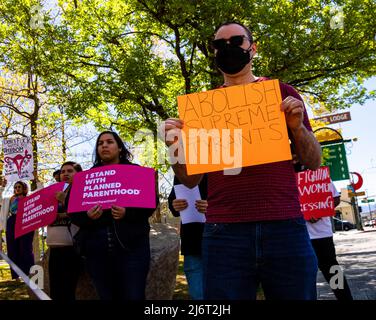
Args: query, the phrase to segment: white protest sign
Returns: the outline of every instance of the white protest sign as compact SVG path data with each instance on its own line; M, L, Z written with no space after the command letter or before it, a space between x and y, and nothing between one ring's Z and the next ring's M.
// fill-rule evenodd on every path
M21 137L23 138L9 139L4 139L3 142L4 164L4 174L8 182L14 182L20 180L34 180L33 170L33 159L31 139L30 137Z
M204 214L197 211L195 205L196 200L201 200L201 198L198 186L191 189L181 184L174 186L176 197L176 199L184 199L188 202L188 207L180 212L182 224L185 224L195 222L199 222L203 223L207 220Z

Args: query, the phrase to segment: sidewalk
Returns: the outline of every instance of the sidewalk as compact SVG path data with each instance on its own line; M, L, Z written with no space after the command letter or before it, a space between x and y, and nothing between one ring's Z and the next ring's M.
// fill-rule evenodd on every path
M354 230L337 232L333 235L337 254L337 258L345 273L353 296L355 300L376 300L376 228L367 228L363 231ZM317 279L318 300L336 300L328 284L319 271ZM0 260L0 268L8 265L4 260Z
M334 239L337 255L337 259L344 271L354 298L356 300L376 300L376 228L366 227L364 231L353 230L336 232L334 235ZM319 271L317 284L319 300L334 300L336 299L329 286Z

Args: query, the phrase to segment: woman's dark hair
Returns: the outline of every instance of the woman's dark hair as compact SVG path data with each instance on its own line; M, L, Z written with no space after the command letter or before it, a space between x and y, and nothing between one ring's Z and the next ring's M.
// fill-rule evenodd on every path
M101 166L102 164L98 151L98 145L100 137L105 134L112 134L118 146L121 150L120 151L120 163L123 164L130 164L130 160L132 159L132 155L129 151L125 146L123 142L117 133L112 131L105 131L100 133L96 141L94 155L94 167Z
M82 172L83 170L80 164L77 163L72 161L68 161L64 162L61 166L59 171L61 172L62 168L67 165L72 166L76 172Z
M55 170L52 175L54 178L55 176L56 175L60 175L60 171L62 170L59 169L57 170Z
M28 186L25 182L21 181L17 181L14 186L17 186L15 185L20 184L22 186L23 192L22 191L23 196L27 196L28 190Z
M248 27L247 27L243 24L236 21L228 21L220 24L215 30L214 34L218 33L217 32L221 27L233 24L239 25L240 26L246 31L248 39L249 39L250 43L253 43L253 38L252 33Z

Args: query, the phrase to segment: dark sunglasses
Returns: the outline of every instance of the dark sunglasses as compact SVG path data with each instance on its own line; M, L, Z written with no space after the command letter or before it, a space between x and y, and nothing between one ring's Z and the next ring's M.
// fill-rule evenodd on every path
M216 39L212 41L212 44L213 48L218 50L225 49L228 45L232 47L237 47L242 45L245 37L247 39L251 42L251 40L245 35L236 35L229 38L230 39L226 39L220 38L222 39Z

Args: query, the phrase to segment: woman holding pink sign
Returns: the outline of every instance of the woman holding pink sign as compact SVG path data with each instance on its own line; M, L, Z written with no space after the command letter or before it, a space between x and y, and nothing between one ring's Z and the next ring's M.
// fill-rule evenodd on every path
M28 195L28 185L22 181L17 181L14 185L14 194L9 198L3 198L1 208L0 217L6 217L6 232L7 254L10 259L27 275L29 275L30 269L34 264L34 258L32 245L34 233L33 231L15 239L15 229L17 209L20 199ZM17 279L20 277L11 268L11 273L12 279ZM3 178L1 185L3 190L5 187L7 182ZM3 191L2 189L1 196Z
M75 293L81 266L80 262L80 257L75 250L73 246L73 236L77 233L79 228L75 225L71 223L71 219L67 215L67 210L72 182L75 174L82 171L81 165L75 162L69 161L63 163L59 171L60 176L59 180L66 183L63 191L57 193L56 197L59 201L57 218L54 223L47 227L47 244L50 248L49 265L49 273L50 295L53 300L64 301L71 301L75 300Z
M150 228L148 219L156 209L134 208L126 208L114 205L109 209L103 209L99 203L86 212L79 212L71 214L72 222L80 227L81 247L86 258L87 267L100 300L141 300L145 299L146 280L149 268L150 258L149 232ZM130 161L131 155L118 135L111 131L105 131L100 134L96 140L94 167L98 167L117 164L133 165Z

